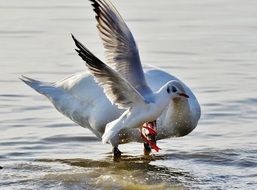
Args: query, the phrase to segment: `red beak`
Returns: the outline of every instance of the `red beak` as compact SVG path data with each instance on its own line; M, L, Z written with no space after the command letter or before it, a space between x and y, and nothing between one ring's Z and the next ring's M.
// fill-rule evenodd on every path
M187 94L183 93L179 93L180 96L187 98L189 98L189 96Z

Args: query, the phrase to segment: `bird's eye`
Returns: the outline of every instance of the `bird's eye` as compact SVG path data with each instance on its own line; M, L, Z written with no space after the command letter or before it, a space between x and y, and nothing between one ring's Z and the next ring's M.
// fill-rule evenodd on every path
M170 87L167 88L167 93L171 94L170 93Z
M173 93L177 92L177 88L173 86L172 87L172 91Z

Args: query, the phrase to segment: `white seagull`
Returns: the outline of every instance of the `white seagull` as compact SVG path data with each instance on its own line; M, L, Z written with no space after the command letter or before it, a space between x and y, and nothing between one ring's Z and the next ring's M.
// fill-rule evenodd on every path
M115 8L109 0L90 0L94 8L96 14L97 26L105 48L107 65L100 60L72 36L78 49L77 52L86 63L89 72L78 73L60 81L53 83L48 83L39 81L23 76L20 79L38 92L44 95L52 102L56 109L81 126L89 129L105 143L110 142L114 149L114 157L120 157L120 152L117 145L133 141L142 142L146 139L150 139L151 129L147 130L142 130L143 123L153 123L156 130L154 140L145 141L145 149L148 154L152 147L151 142L160 139L187 135L196 127L201 114L200 105L192 92L185 84L175 77L157 68L150 66L142 66L136 44L132 34L122 18ZM140 131L147 131L145 135Z
M124 113L117 119L111 122L106 125L105 131L102 137L102 142L105 143L113 139L114 136L118 134L120 130L128 127L132 128L141 127L145 123L151 121L155 121L160 115L168 105L171 100L178 97L182 97L189 98L183 91L179 89L180 84L176 81L170 81L168 82L155 92L152 92L149 87L145 84L146 89L148 90L139 92L120 74L116 71L109 67L97 58L72 35L72 37L78 49L76 50L81 58L85 61L88 68L98 84L103 87L104 92L112 104L116 104L120 109L125 109ZM143 74L142 68L140 70L141 74ZM117 136L114 140L119 138Z

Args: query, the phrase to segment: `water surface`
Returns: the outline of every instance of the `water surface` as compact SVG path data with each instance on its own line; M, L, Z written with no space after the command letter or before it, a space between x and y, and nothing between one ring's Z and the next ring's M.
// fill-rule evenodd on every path
M74 33L90 49L100 58L104 59L102 46L95 25L94 14L87 0L44 0L0 0L0 64L1 68L0 85L0 164L3 168L0 174L0 189L257 189L257 183L257 64L257 1L228 0L224 1L210 0L189 1L183 0L163 0L159 2L146 0L136 1L115 0L114 3L124 17L136 38L140 51L142 62L160 67L177 76L192 88L202 107L202 117L198 126L192 133L184 137L159 141L161 151L149 159L142 156L143 145L136 143L123 145L119 148L125 153L120 163L113 163L110 145L104 145L95 138L89 130L80 127L56 111L47 100L19 81L18 77L22 74L45 81L55 81L85 69L84 65L80 58L76 55L70 33Z

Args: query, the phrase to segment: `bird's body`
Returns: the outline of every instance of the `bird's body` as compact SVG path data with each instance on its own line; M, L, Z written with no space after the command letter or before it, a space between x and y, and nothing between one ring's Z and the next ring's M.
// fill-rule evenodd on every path
M79 55L85 62L89 72L78 73L60 81L53 83L46 83L34 80L23 76L21 79L27 84L48 98L59 111L81 126L89 129L104 142L110 142L117 151L118 144L134 141L143 142L139 128L147 122L157 121L157 139L162 139L174 136L183 136L191 132L196 126L200 117L200 105L190 89L183 83L175 77L157 68L149 66L142 66L136 44L132 34L122 18L115 8L109 0L90 0L96 14L97 26L105 48L106 58L106 64L100 60L83 45L72 35L74 41Z
M90 130L100 139L104 133L107 124L118 118L123 114L124 110L120 109L109 101L102 89L95 81L92 76L86 71L84 72L78 73L54 83L48 83L32 80L25 78L24 79L30 86L40 93L46 96L50 100L57 110L81 126ZM183 85L186 92L190 97L189 99L182 99L177 102L171 101L164 109L164 110L157 119L157 139L164 139L172 137L177 137L186 135L192 131L197 125L200 115L200 107L198 102L191 90L184 84ZM155 91L171 80L181 81L179 79L164 71L158 68L147 65L143 67L146 80L150 88ZM127 128L119 132L119 139L115 144L120 144L134 141L137 142L144 142L140 136L140 131L136 128Z

